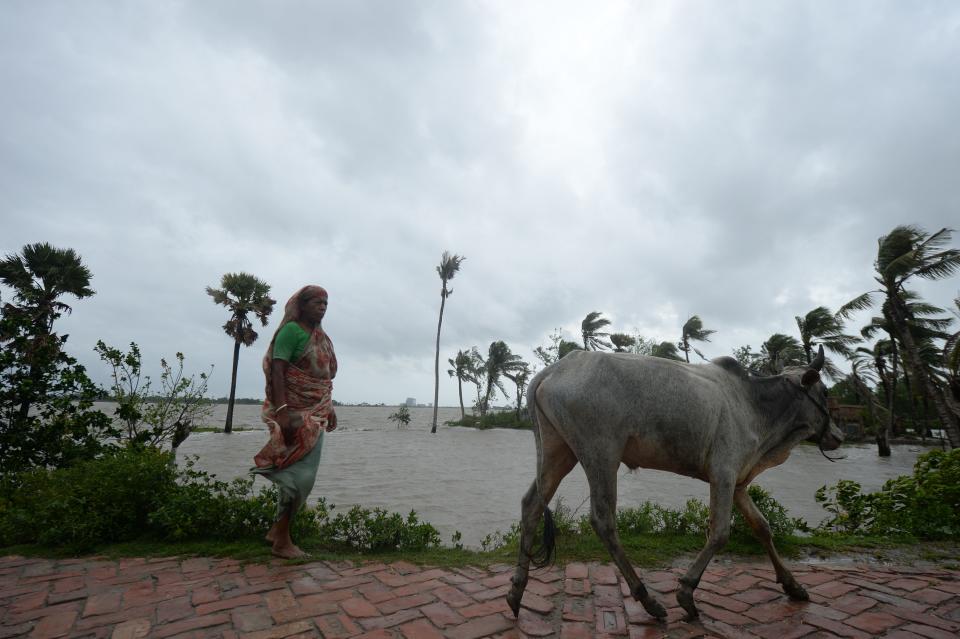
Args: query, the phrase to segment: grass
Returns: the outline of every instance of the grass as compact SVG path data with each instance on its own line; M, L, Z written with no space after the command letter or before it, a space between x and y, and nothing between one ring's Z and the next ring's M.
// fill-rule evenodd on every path
M948 569L958 569L957 558L960 554L960 542L919 542L911 538L870 537L833 534L806 537L792 536L775 542L782 557L795 560L805 557L853 556L905 563L920 560L939 564ZM403 560L417 564L444 567L487 566L500 563L514 564L517 557L516 543L493 550L483 551L443 547L416 552L367 554L332 552L324 548L322 539L299 539L298 544L312 556L308 559L295 562L326 560L362 562L376 561L389 562ZM100 546L80 556L95 556L108 558L190 556L228 557L250 562L265 562L272 559L269 544L257 538L227 542L217 541L190 541L170 543L145 540ZM660 568L681 561L689 561L703 546L704 538L699 535L640 534L622 536L621 541L632 563L646 569ZM557 539L556 560L560 566L570 562L611 561L606 548L592 532L588 534L560 534ZM762 546L752 538L734 536L718 557L761 559L766 556ZM21 545L0 549L0 555L19 555L61 559L78 556L66 549L31 545Z
M464 418L460 420L449 421L445 424L452 427L467 427L480 429L499 428L506 428L528 430L532 430L532 423L528 420L518 418L515 411L511 410L490 412L481 417L472 415L468 415Z

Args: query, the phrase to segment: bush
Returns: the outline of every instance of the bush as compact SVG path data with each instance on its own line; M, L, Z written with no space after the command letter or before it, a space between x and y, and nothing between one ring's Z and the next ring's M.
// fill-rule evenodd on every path
M6 477L0 485L0 547L29 543L80 551L108 543L144 539L159 541L259 539L274 522L278 492L272 485L257 492L252 479L239 478L227 483L194 467L195 460L189 460L183 470L172 466L172 455L150 447L121 449L114 454L67 469L30 471ZM294 519L291 532L298 541L314 542L326 550L370 553L389 551L416 551L440 545L440 534L431 524L420 521L412 510L406 518L396 513L354 506L346 513L333 516L334 507L322 499L313 507L303 508Z
M460 420L450 421L446 423L451 426L458 426L471 427L480 429L497 428L532 429L532 422L528 419L524 419L518 418L514 410L505 410L501 411L491 411L481 417L469 415Z
M960 448L949 451L934 450L918 457L913 474L888 480L879 492L864 494L859 483L843 480L830 487L821 487L816 494L816 500L832 515L820 525L819 530L861 534L907 534L923 539L945 539L960 536Z
M0 546L28 543L83 549L99 544L134 539L149 529L149 517L176 486L176 472L170 462L170 455L154 449L120 449L99 459L80 463L70 468L54 470L38 469L7 477L0 488Z
M757 508L767 521L769 525L771 533L774 538L783 538L791 536L799 529L805 529L806 525L803 521L795 518L790 518L785 508L765 490L758 485L749 485L748 493ZM745 537L752 537L753 533L742 514L735 507L733 521L732 534Z

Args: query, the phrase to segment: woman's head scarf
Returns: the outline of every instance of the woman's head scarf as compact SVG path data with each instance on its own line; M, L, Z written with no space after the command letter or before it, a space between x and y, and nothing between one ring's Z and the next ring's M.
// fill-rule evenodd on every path
M292 321L299 321L303 306L310 300L317 297L328 298L327 292L323 287L315 285L307 285L298 290L294 295L289 298L284 307L284 315L280 323L275 331L268 347L264 361L264 371L266 378L267 387L270 387L271 364L273 357L273 350L276 337L282 327Z

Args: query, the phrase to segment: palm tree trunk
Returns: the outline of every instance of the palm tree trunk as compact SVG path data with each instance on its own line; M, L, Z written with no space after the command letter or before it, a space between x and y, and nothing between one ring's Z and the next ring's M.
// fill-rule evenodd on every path
M438 400L439 384L439 351L442 320L446 296L446 281L444 281L441 296L441 303L436 340L435 361L435 388L433 406L433 411L431 433L436 433L437 429Z
M950 448L960 447L960 417L953 414L940 390L926 372L919 354L919 350L910 332L907 322L907 315L903 300L895 291L889 291L888 296L891 300L890 307L895 326L904 347L904 365L912 369L913 376L925 393L933 403L942 427L947 433Z
M239 353L241 344L239 340L235 340L235 345L233 357L230 392L228 402L227 412L224 431L226 433L232 433L232 422L235 396L236 382L238 366Z
M459 399L461 411L461 421L465 420L465 409L463 399L462 383L462 379L458 376L458 387Z
M686 337L683 337L682 340L686 363L690 363L689 356L689 351L690 349L688 341Z

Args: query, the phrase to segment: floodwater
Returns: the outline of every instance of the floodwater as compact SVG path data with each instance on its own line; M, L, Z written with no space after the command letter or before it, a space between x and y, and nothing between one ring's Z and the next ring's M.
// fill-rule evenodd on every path
M310 504L322 496L341 510L355 504L406 513L412 509L439 529L446 544L455 530L461 531L465 545L477 547L487 533L506 530L519 519L520 499L534 478L535 450L532 432L504 429L480 430L439 426L437 434L429 434L432 408L411 408L412 421L408 427L399 430L387 418L396 408L390 407L338 407L339 429L325 436L323 455ZM894 445L891 458L879 458L874 445L850 445L829 454L844 458L834 463L824 458L815 446L798 446L785 464L767 471L755 480L787 508L790 514L815 525L827 516L813 498L817 488L844 479L856 480L867 490L878 490L887 479L910 473L917 456L926 450L916 446ZM234 429L253 429L231 433L193 433L180 448L180 459L187 455L198 455L198 466L226 480L245 475L266 438L256 405L235 406ZM629 471L622 465L618 480L618 504L621 508L650 500L676 509L693 497L708 503L708 486L703 482L668 473L649 470ZM583 471L578 465L564 480L558 492L566 505L583 513L588 513L588 488ZM439 408L439 422L459 418L459 408ZM219 404L207 423L222 425L226 407Z

